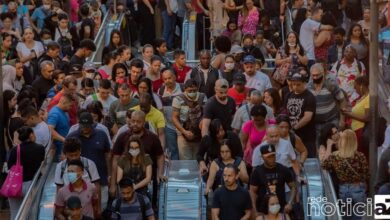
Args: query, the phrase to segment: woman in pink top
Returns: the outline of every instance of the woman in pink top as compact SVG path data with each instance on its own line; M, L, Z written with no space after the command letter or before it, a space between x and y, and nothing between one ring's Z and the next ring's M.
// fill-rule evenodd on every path
M249 34L253 36L255 36L259 19L259 12L255 5L254 4L253 0L246 0L246 2L239 15L238 20L238 26L242 31L242 35Z
M252 158L253 150L262 142L264 137L265 137L267 124L265 120L267 113L266 108L262 105L256 105L252 107L250 112L252 120L248 121L243 125L241 135L241 139L242 145L244 149L244 159L247 164L252 164Z

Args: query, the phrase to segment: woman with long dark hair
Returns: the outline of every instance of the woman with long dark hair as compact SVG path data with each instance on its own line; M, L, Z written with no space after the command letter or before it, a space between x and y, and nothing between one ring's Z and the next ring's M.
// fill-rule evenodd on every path
M273 109L273 112L274 116L277 116L281 113L282 109L282 101L277 89L273 88L270 88L264 91L264 101L267 105Z
M157 38L156 40L155 38L153 45L155 56L158 56L161 60L162 63L161 66L162 69L167 67L171 67L172 65L172 64L166 56L167 50L168 52L167 44L166 40L165 40L162 38Z
M102 54L102 60L104 60L104 59L105 54L107 54L113 51L118 49L122 44L122 36L120 31L116 29L112 30L110 37L109 45L104 47Z
M137 99L142 93L149 93L152 98L152 103L153 107L157 108L157 109L161 110L163 106L160 98L157 94L153 92L152 87L152 81L148 78L144 77L140 79L138 83L138 95Z
M369 51L369 45L367 40L364 35L363 30L361 25L356 23L352 25L348 33L347 38L347 44L351 45L354 49L355 48L357 56L356 58L364 64L367 70L369 69L368 63Z

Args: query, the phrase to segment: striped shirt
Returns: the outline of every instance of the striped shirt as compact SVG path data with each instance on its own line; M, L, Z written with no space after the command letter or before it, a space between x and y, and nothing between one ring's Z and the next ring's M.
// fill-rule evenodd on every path
M322 123L326 122L331 121L339 117L339 110L337 104L337 102L344 99L344 95L337 82L332 76L326 75L324 81L321 91L315 91L314 84L311 80L308 85L308 89L313 93L316 98L316 104L315 123Z

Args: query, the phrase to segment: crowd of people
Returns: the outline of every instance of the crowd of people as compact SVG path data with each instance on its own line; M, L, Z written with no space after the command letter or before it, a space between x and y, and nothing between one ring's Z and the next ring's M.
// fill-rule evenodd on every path
M0 164L5 177L8 169L20 162L23 167L23 196L7 198L13 220L34 177L46 157L52 153L57 163L54 180L57 190L54 206L54 219L158 219L158 185L168 179L164 174L165 162L171 160L197 160L200 173L205 183L205 195L209 197L210 218L218 219L302 219L299 184L305 184L303 165L307 158L318 158L322 168L330 171L339 198L343 200L351 199L354 204L366 200L370 175L368 171L369 109L368 82L369 56L370 9L364 0L244 0L168 0L118 1L114 2L72 0L68 2L53 0L31 1L10 1L1 3L0 30L3 41L1 50L3 81L3 97L5 140L0 149ZM126 24L111 32L109 41L102 51L102 64L97 64L86 60L98 49L93 40L101 27L104 14L111 12L126 13ZM182 22L191 14L196 14L198 64L186 64L186 52L180 49ZM376 188L378 193L390 194L390 126L386 133L380 160ZM387 13L390 4L381 11L380 52L382 56L385 79L388 66L390 17ZM172 52L173 59L168 58L168 52Z

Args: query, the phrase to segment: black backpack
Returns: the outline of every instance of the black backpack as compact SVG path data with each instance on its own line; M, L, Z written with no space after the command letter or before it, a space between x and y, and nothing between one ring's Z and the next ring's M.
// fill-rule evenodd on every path
M121 220L121 212L120 214L121 208L122 200L121 198L117 198L115 201L115 205L113 208L112 205L108 205L108 207L103 211L102 215L103 219L108 220L112 219L112 214L114 214L118 217L115 219ZM134 192L136 194L138 202L140 203L140 210L142 214L142 218L143 220L147 220L146 213L146 205L145 200L143 195L138 193Z
M60 35L60 39L59 37L58 42L61 47L61 51L63 56L66 57L64 56L72 57L73 53L72 46L72 41L68 38L65 36L63 36L58 26L57 27L58 31Z

